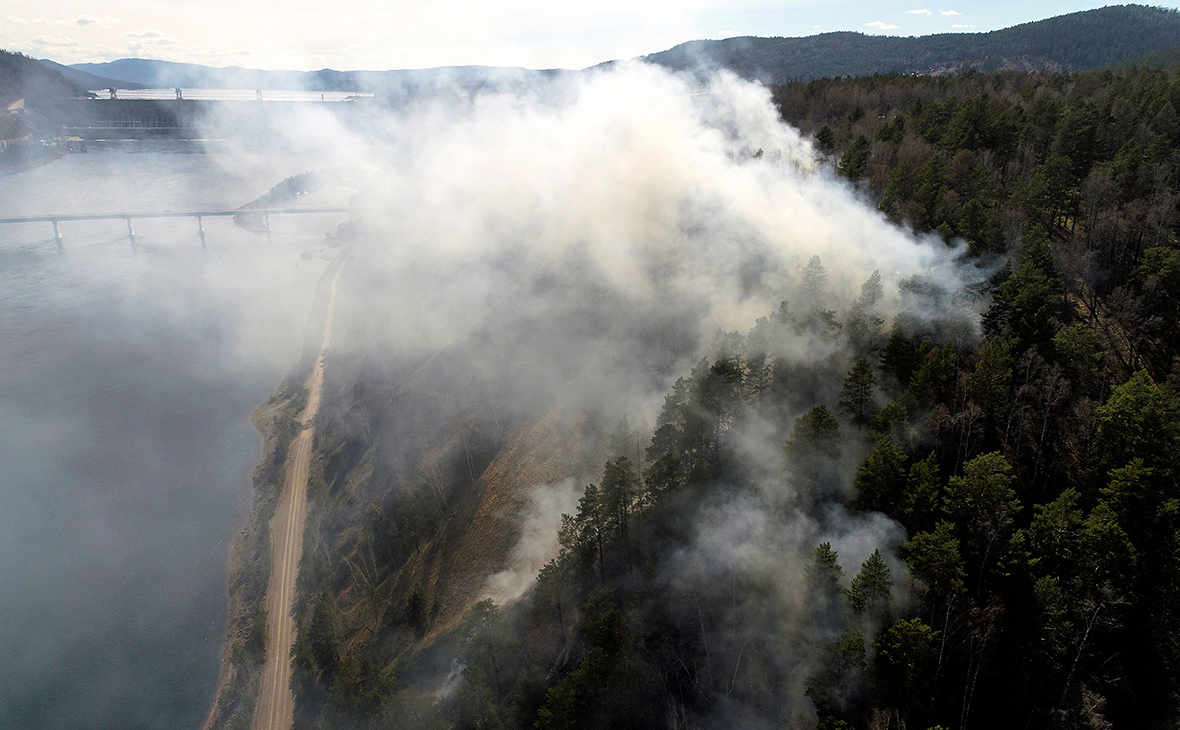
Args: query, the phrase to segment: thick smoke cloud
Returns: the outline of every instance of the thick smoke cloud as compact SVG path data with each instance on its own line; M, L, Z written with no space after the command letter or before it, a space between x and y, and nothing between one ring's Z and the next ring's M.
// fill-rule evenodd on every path
M953 321L970 337L972 275L957 260L960 250L889 224L852 186L835 178L795 130L781 123L766 88L720 73L703 84L644 65L626 65L512 92L415 101L358 126L332 128L336 154L376 169L355 202L380 208L363 219L368 234L348 253L334 351L340 362L351 352L377 353L393 404L406 383L430 368L437 353L458 350L481 371L500 419L526 419L556 403L651 427L670 386L707 354L717 332L744 332L786 300L794 311L822 308L846 313L873 272L879 272L883 295L874 307L886 322L903 310L932 320ZM737 680L745 646L757 635L786 636L805 624L804 565L817 542L831 541L850 576L879 548L895 575L895 605L904 605L904 565L893 556L904 537L902 529L879 514L851 516L840 506L815 507L815 495L800 494L779 428L752 422L731 437L758 484L755 494L698 506L689 542L661 567L660 579L684 597L728 581L774 585L760 606L734 604L733 630L707 639ZM560 486L539 486L528 496L510 569L490 577L485 594L507 601L522 595L532 575L555 551L561 512L573 512L573 493ZM786 333L771 354L797 363L834 365L836 387L853 359L845 355L847 340L802 332ZM779 692L793 712L804 706L802 672L826 634L777 647L794 680ZM839 471L845 493L864 448L862 439L849 439ZM431 385L443 393L471 387L458 370L451 381L436 373ZM815 255L823 261L827 282L803 281L802 271ZM324 119L291 130L292 140L322 132ZM731 706L727 721L749 722L754 711ZM335 392L346 395L353 382L343 377ZM820 394L834 407L834 391Z
M166 203L175 209L223 206L226 187L259 196L282 177L316 167L351 170L352 203L376 207L357 219L366 235L348 246L328 367L327 421L356 430L368 429L370 418L353 407L350 361L362 359L380 372L381 402L397 409L399 393L424 381L438 392L440 418L460 411L451 394L473 392L488 401L495 426L525 423L558 404L573 412L595 410L609 423L625 416L643 431L652 425L669 387L708 353L717 330L745 332L785 300L796 310L818 305L845 312L870 274L879 270L885 295L876 307L887 320L905 306L899 284L916 276L937 284L946 317L971 306L956 296L968 286L952 248L890 225L854 188L835 179L796 131L780 122L766 89L720 73L703 83L640 64L479 90L438 81L429 93L399 94L390 107L341 115L302 107L272 121L268 138L207 145L213 184L177 191ZM108 309L147 340L161 330L186 332L185 347L217 384L253 368L272 375L293 358L292 342L274 333L306 314L308 271L275 264L276 254L212 248L212 263L191 264L198 253L174 255L143 228L140 254L151 263L172 256L178 264L128 277ZM690 589L736 576L771 576L779 588L766 612L739 617L751 631L763 621L797 622L803 559L816 542L831 539L850 573L875 549L897 547L899 528L880 517L850 517L838 509L814 515L792 485L781 432L748 425L734 442L758 476L758 497L700 506L690 544L663 568L662 580ZM486 584L488 594L505 601L521 596L539 565L554 554L561 513L573 510L579 487L598 476L589 470L575 481L539 487L526 495L511 566ZM789 336L774 354L805 363L839 361L841 344L803 333ZM800 272L818 254L827 270L826 292L807 291ZM143 195L112 172L110 204ZM202 333L201 307L214 307L225 329ZM743 637L716 637L718 649L740 655ZM117 226L97 237L106 249L125 245ZM210 124L228 129L244 123L230 112ZM299 240L322 247L322 226ZM161 230L158 241L194 234ZM209 304L209 290L225 293L225 302ZM195 286L192 277L208 275L209 287ZM237 245L242 232L223 233Z
M696 362L717 329L745 331L785 300L795 307L810 305L799 274L812 255L820 256L829 276L824 305L845 311L871 273L879 270L885 295L877 307L887 319L903 307L899 283L917 277L936 284L944 319L970 310L955 294L968 288L954 248L891 225L854 189L820 165L808 141L779 120L766 88L720 73L703 86L647 65L627 65L536 85L524 92L431 96L347 124L322 111L291 120L281 128L285 145L316 148L325 157L370 170L355 202L380 208L365 218L370 234L350 253L351 302L343 307L340 349L378 344L403 357L421 356L447 346L505 310L546 330L548 349L595 353L599 381L608 376L613 386L593 395L642 424L651 422L669 384ZM836 345L801 335L780 353L805 362L826 359ZM553 388L563 387L574 373L565 369L546 374ZM653 363L664 376L658 383L646 378ZM579 311L568 310L574 288ZM583 366L557 358L560 368Z
M796 131L780 122L766 89L722 73L703 87L645 65L627 65L574 77L561 77L515 93L488 92L411 100L359 122L313 111L282 126L283 141L375 172L355 202L382 207L366 221L374 233L353 252L358 310L344 317L358 340L384 343L403 356L431 352L461 337L478 317L509 297L517 309L543 320L556 302L536 284L548 277L596 289L597 302L580 313L583 323L594 314L622 316L626 322L612 331L552 331L554 348L582 349L586 338L632 338L611 348L617 366L654 361L649 351L665 346L657 359L665 379L654 387L611 388L639 423L650 421L666 387L696 359L716 329L745 331L785 299L797 308L806 298L798 275L811 256L819 254L828 272L827 307L846 310L871 272L880 271L885 295L878 307L887 318L902 306L898 283L918 274L951 294L965 288L955 254L937 239L921 239L888 223L851 187L835 180ZM790 348L792 357L820 359L831 346L802 340ZM371 314L379 308L399 313L389 321ZM634 377L616 366L611 376ZM949 295L944 306L961 306Z

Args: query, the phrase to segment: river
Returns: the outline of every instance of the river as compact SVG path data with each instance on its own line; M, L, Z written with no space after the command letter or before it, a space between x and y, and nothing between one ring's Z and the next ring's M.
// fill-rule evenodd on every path
M234 228L229 219L205 219L209 249L202 250L193 219L136 221L137 249L131 250L124 223L62 223L63 253L58 253L49 224L0 226L0 665L0 728L194 728L202 721L212 698L225 616L225 566L229 543L248 515L251 471L260 457L261 440L247 419L256 405L268 398L298 355L314 285L326 262L301 259L302 250L317 245L339 218L291 216L276 222L275 240ZM41 167L0 177L0 216L238 207L288 176L324 165L292 152L250 152L222 142L157 141L95 144ZM343 191L315 203L342 204Z

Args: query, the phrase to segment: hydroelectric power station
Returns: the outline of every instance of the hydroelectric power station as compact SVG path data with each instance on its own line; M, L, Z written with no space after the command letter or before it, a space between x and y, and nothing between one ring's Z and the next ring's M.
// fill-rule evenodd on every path
M142 139L156 137L188 139L250 136L279 131L282 125L297 117L293 113L308 111L325 112L346 118L358 117L377 102L371 95L352 97L345 101L291 100L269 100L262 91L249 99L185 99L178 89L174 99L120 98L114 93L108 98L70 98L38 100L29 104L30 110L40 114L61 130L63 135L87 140Z

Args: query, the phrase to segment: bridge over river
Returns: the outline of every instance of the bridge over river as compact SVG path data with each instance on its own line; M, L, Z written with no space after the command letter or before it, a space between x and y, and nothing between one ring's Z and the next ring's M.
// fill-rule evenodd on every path
M246 228L256 228L271 238L270 216L344 213L352 217L359 213L376 210L380 206L339 206L335 207L285 207L180 211L134 212L83 214L48 214L44 215L0 218L0 225L13 224L48 223L52 225L54 236L60 252L64 250L60 223L121 220L126 221L128 238L133 248L137 245L133 221L144 219L194 218L202 247L206 246L206 234L202 219L217 217L233 217Z

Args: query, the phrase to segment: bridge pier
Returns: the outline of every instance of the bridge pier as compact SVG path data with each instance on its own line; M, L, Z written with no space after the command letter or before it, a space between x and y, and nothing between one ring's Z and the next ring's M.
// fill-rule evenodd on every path
M128 237L130 241L133 251L136 250L136 235L132 223L132 218L127 216L126 220L128 232Z
M54 220L52 224L56 243L59 253L64 253L63 244L62 245L63 238L59 230L58 225L58 221Z
M269 214L264 214L264 220L265 226L268 239L268 245L273 243L271 226L269 222Z
M206 249L206 241L205 230L203 226L202 215L197 215L196 217L198 225L198 230L200 238L202 249Z

